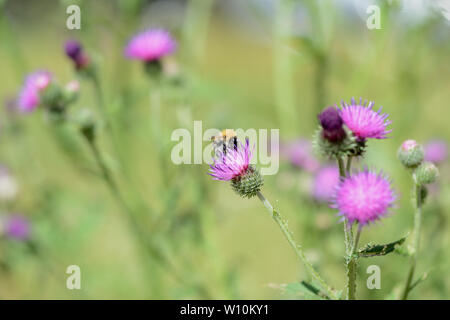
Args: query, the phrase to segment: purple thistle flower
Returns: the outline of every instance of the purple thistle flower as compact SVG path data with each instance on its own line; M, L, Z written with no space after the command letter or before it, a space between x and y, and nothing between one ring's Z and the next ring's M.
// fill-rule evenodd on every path
M318 116L320 122L323 129L322 133L324 138L331 142L335 142L336 143L340 142L345 138L346 134L343 128L343 121L337 108L337 107L330 106L321 112Z
M292 165L299 168L309 172L314 172L321 166L317 160L313 155L312 147L311 142L305 139L298 139L283 146L281 150L283 155L289 160Z
M249 146L249 141L247 138L245 145L240 144L237 149L232 148L228 148L225 154L220 150L218 150L218 156L214 159L214 163L210 167L208 174L212 176L214 180L229 181L242 176L246 175L249 169L250 165L250 161L252 157L252 152Z
M374 221L387 214L388 209L393 206L396 197L391 187L390 181L381 174L377 174L370 171L366 170L352 175L346 178L339 183L333 196L333 200L332 207L339 210L339 215L346 217L351 224L356 221L362 226Z
M76 40L67 40L65 44L65 51L67 55L68 56L74 60L75 60L82 50L82 46L80 42Z
M28 239L30 235L30 227L29 222L27 219L20 215L13 215L7 218L6 219L4 229L5 234L10 238L18 240L23 241Z
M339 171L337 167L338 166L330 165L322 168L318 171L314 178L312 189L312 194L315 200L319 202L327 203L331 201L336 188L339 183L340 179Z
M40 102L40 92L46 89L52 80L52 75L48 72L43 70L39 70L27 76L20 92L18 100L18 105L20 110L26 112L34 110L38 106Z
M76 40L68 40L65 44L65 52L66 54L75 64L76 69L78 70L82 69L88 65L90 61L89 57L86 55L80 42Z
M135 59L147 62L161 59L161 58L174 52L177 46L175 41L172 37L169 32L163 29L150 29L136 35L130 40L125 48L125 56L131 59Z
M433 163L437 165L442 163L446 161L448 154L448 148L446 142L442 140L432 140L427 143L424 147L425 153L425 157L424 159Z
M393 122L387 120L389 115L381 112L382 107L377 111L373 111L374 102L370 102L366 107L367 102L366 100L363 105L361 98L358 104L353 97L350 104L343 102L341 104L342 106L340 112L342 119L346 125L360 141L364 141L367 138L383 139L388 137L386 135L393 130L387 130L387 126Z

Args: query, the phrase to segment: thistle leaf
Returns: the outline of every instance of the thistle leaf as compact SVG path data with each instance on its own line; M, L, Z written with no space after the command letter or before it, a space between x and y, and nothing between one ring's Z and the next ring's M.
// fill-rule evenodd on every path
M392 252L399 246L403 244L407 236L406 236L396 241L386 244L380 245L368 243L365 247L361 248L358 252L359 257L366 257L381 256L386 255Z
M329 297L323 292L322 292L320 288L313 284L309 283L305 281L300 281L302 282L298 282L287 284L284 287L285 292L289 294L302 296L306 298L313 299L329 300Z

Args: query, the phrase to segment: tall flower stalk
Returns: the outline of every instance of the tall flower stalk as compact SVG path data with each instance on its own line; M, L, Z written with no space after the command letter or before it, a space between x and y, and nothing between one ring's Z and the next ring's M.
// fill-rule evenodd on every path
M398 151L398 157L400 161L405 167L409 169L412 174L414 185L413 197L415 209L414 218L413 239L412 244L409 249L410 259L410 266L404 287L400 298L403 300L407 299L411 291L420 280L420 279L413 283L413 280L417 264L420 245L422 217L422 207L427 195L427 190L426 185L434 182L438 176L438 170L434 164L430 162L424 161L425 153L423 147L414 140L406 140L400 147Z
M351 168L353 156L360 156L364 153L367 138L383 139L390 131L385 128L391 123L387 120L387 115L372 110L373 102L368 105L360 99L359 103L352 99L350 105L343 102L340 109L336 106L328 107L319 114L320 127L315 136L314 141L316 148L326 156L336 159L339 170L340 180L333 199L332 207L338 209L343 221L344 233L346 277L346 298L350 300L356 299L356 285L357 265L359 257L358 246L363 226L378 219L384 215L395 199L388 180L382 176L367 170L353 174ZM356 235L353 235L353 225L356 221L358 225Z

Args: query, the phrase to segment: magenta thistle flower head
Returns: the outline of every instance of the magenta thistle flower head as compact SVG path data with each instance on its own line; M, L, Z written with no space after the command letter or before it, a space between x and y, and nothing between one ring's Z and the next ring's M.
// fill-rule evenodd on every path
M225 154L220 150L218 150L218 156L214 159L214 163L210 167L210 174L213 178L215 180L229 181L236 178L244 176L247 172L250 166L250 162L252 157L252 152L249 146L249 141L247 138L245 145L240 144L237 149L229 148Z
M131 59L135 59L147 62L161 59L161 58L174 52L177 46L175 41L172 37L169 32L163 29L150 29L136 35L130 40L125 48L125 56Z
M343 128L343 121L340 115L339 111L336 107L330 106L321 112L318 116L320 122L323 129L322 134L324 138L331 142L336 143L341 142L345 138L346 134Z
M28 239L30 235L30 227L29 223L27 219L20 215L13 215L6 218L4 228L5 235L10 238L23 241Z
M299 168L309 172L314 172L321 166L315 157L314 158L311 142L305 139L298 139L287 144L282 146L281 152L283 156L287 158L292 165Z
M435 164L440 164L446 161L448 154L448 147L445 141L441 140L432 140L427 143L424 147L425 151L425 160L431 162Z
M338 185L333 196L332 207L339 210L339 214L347 218L350 224L356 221L362 226L375 221L387 214L389 208L393 206L396 197L391 187L390 181L381 174L366 170L350 176L341 181Z
M39 105L40 101L40 92L46 89L52 81L52 76L50 72L39 70L27 76L20 92L18 100L18 105L21 111L31 111Z
M391 121L387 120L389 115L381 112L382 107L377 111L373 111L374 102L369 102L368 106L366 100L363 104L361 98L358 104L353 97L350 104L343 102L341 104L340 116L347 127L351 130L358 140L363 141L368 138L382 139L387 138L387 134L393 130L387 130L387 126L391 124Z
M209 173L213 178L215 180L230 181L233 189L242 197L250 198L256 195L260 191L263 184L263 179L258 169L251 165L252 153L249 146L249 141L247 138L245 145L240 144L236 149L232 148L227 148L225 153L219 150L214 162L210 167Z
M314 178L312 189L312 194L315 200L319 202L327 203L331 201L337 186L339 184L340 178L338 167L333 165L329 165L322 168L318 171Z

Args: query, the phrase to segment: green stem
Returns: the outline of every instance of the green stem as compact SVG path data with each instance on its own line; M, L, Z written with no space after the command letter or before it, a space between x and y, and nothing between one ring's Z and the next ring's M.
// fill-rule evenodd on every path
M348 280L347 289L347 300L356 300L356 275L357 263L358 257L356 256L357 248L359 241L362 228L359 226L350 254L347 258L346 262L347 268L347 276Z
M347 158L346 171L348 176L349 174L350 176L351 171L351 167L353 156L349 155Z
M346 269L347 281L346 285L347 299L354 299L355 295L356 287L356 260L352 258L353 252L356 246L353 240L353 235L352 226L349 226L348 219L344 217L344 237L346 256L347 256L345 266L346 264ZM350 174L351 166L351 158L349 155L347 162L347 166L344 165L344 160L340 157L336 157L337 159L340 174L340 178L343 179ZM357 233L357 238L355 241L360 239ZM358 233L361 231L358 229Z
M345 168L343 159L341 157L337 157L337 159L339 170L340 175L341 179L345 178L346 176Z
M274 26L274 50L273 59L274 75L275 103L280 126L288 135L296 132L297 128L294 124L293 119L298 119L298 113L296 110L295 96L293 75L294 66L293 68L292 53L286 49L286 43L292 35L292 25L294 1L290 0L280 0L276 2Z
M413 247L413 251L411 257L411 263L407 278L403 292L401 298L402 300L406 300L408 297L408 295L412 288L411 283L413 279L416 266L417 262L417 258L419 249L421 228L422 212L422 185L416 185L416 208L414 220L414 232Z
M314 279L319 282L322 287L332 299L337 299L336 295L333 289L330 288L326 282L322 279L318 273L307 259L303 251L301 246L296 244L295 240L293 239L292 234L288 229L287 225L278 211L274 209L268 200L264 197L262 193L258 191L257 194L258 197L267 209L271 215L273 219L278 225L283 233L285 237L301 261L306 267Z
M201 294L206 298L211 298L211 296L204 286L197 284L192 284L190 280L179 274L178 270L170 260L152 240L147 238L145 233L142 229L134 214L125 201L120 192L115 181L114 180L107 167L95 142L95 141L84 136L88 143L96 161L102 173L105 182L109 188L112 194L124 212L127 213L127 217L133 230L133 234L136 236L139 243L144 250L144 252L150 259L145 259L146 263L152 262L149 260L153 259L179 282L188 285L194 285ZM145 273L150 275L151 268L147 268Z

